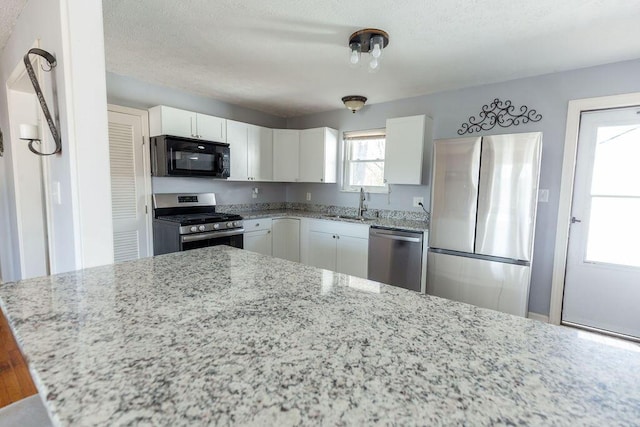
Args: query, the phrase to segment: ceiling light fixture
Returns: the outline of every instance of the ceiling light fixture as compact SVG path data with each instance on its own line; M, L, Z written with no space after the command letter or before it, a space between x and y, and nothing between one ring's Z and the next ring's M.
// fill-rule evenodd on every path
M349 38L350 58L350 63L353 65L357 65L360 61L362 52L366 52L370 54L371 58L369 64L369 71L377 71L380 65L380 61L382 57L383 49L386 48L389 42L389 35L384 31L377 29L368 28L354 32Z
M363 96L357 95L349 95L351 96L346 96L342 98L342 102L344 103L345 107L352 111L354 113L359 110L366 104L367 98Z

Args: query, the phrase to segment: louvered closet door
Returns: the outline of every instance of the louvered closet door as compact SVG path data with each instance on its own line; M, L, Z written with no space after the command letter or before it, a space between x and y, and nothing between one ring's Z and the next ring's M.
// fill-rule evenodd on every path
M116 262L136 259L151 255L148 246L148 235L144 173L142 122L139 116L108 111L109 123L110 164L111 174L113 226L114 230L114 258Z

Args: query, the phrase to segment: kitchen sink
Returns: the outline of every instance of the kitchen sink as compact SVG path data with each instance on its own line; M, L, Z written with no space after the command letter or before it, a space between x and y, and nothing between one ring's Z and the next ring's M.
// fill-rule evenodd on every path
M373 219L361 217L345 215L329 214L324 214L323 217L335 219L339 219L352 220L364 222L366 221L370 221Z

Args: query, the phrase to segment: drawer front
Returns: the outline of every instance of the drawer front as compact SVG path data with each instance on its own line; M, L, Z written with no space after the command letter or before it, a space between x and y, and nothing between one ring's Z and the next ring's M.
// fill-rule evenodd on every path
M263 218L259 219L243 220L243 224L245 232L249 232L263 230L271 230L272 226L272 218Z

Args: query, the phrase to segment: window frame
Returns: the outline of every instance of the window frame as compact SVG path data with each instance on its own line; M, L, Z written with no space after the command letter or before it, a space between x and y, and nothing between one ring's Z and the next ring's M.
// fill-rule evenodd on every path
M386 164L386 158L370 160L358 160L352 161L350 158L350 141L366 139L374 139L384 137L386 142L386 128L375 129L359 131L347 131L343 132L342 145L342 172L340 192L359 192L361 187L366 191L364 192L385 194L389 193L389 186L386 182L382 186L353 186L348 182L352 163L382 162Z

